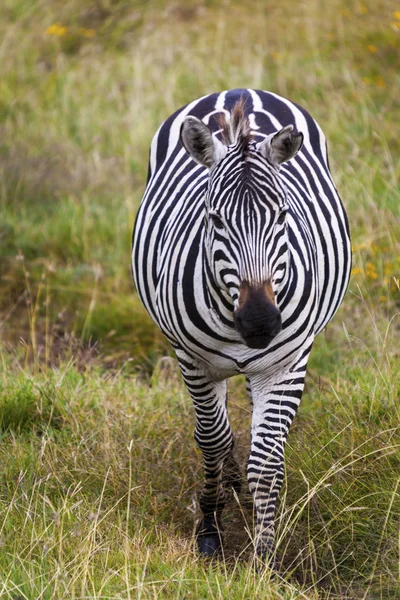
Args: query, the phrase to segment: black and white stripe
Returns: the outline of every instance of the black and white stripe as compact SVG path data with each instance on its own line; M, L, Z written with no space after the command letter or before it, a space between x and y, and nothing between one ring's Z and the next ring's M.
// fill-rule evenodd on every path
M325 327L340 305L348 283L351 259L347 218L329 171L325 138L319 126L304 109L270 92L239 89L206 96L179 110L162 124L151 143L149 175L146 191L137 216L133 239L133 272L137 290L147 310L174 347L186 385L194 401L197 420L195 438L204 455L205 483L200 502L204 516L198 531L199 550L209 555L219 549L219 517L224 504L224 470L232 485L239 486L239 471L233 456L233 439L226 408L226 378L238 373L246 374L253 404L252 438L247 477L257 510L256 543L258 555L264 558L274 553L274 511L283 476L285 440L302 395L307 362L315 335Z

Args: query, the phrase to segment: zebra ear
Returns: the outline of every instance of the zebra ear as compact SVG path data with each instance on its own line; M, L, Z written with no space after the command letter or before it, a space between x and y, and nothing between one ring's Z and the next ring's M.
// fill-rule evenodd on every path
M212 134L211 130L201 121L195 117L191 116L187 116L183 121L180 132L180 139L188 154L198 163L210 169L224 157L227 151L226 147L215 137Z
M261 143L259 148L261 152L269 161L278 166L282 163L290 160L298 153L303 143L303 133L293 133L293 125L288 125L275 134L270 135Z

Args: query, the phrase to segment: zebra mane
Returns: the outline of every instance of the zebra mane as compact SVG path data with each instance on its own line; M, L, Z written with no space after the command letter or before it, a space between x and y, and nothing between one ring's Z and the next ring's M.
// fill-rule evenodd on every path
M241 97L239 101L237 101L230 113L228 119L225 113L219 115L217 119L219 127L221 128L221 135L223 143L227 145L237 144L242 146L243 150L246 150L253 136L250 126L249 120L245 112L245 108L246 100Z

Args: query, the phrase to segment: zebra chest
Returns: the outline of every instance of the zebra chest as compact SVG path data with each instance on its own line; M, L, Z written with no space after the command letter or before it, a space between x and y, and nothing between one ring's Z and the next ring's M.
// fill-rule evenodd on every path
M197 256L189 269L187 261L174 271L168 265L160 272L156 292L156 307L158 324L171 343L207 367L215 379L223 379L239 373L249 374L262 372L271 374L293 360L293 353L297 353L299 347L311 335L315 318L315 289L306 291L303 285L294 294L282 313L283 321L289 323L267 349L260 351L251 349L245 345L231 320L210 306L208 290L204 282L203 272L201 268L201 256ZM306 309L301 300L305 294L310 309Z
M291 344L276 344L269 349L261 351L249 349L242 341L234 327L226 324L215 311L209 307L203 294L203 289L199 282L193 288L193 300L188 304L187 297L187 290L180 289L182 282L177 282L175 293L158 294L159 325L176 348L180 348L196 362L206 368L214 380L221 380L239 374L249 375L259 373L272 375L293 359ZM293 347L293 351L297 351L298 338L296 343ZM283 336L288 337L287 331Z

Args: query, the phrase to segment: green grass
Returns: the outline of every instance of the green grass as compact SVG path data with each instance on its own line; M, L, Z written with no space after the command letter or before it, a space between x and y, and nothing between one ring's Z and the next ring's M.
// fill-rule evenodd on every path
M4 0L0 9L0 251L0 332L1 336L0 411L0 598L20 598L164 598L381 599L400 598L399 396L400 218L399 175L400 13L387 1L279 2L183 2L103 0ZM193 537L202 472L201 457L193 442L194 416L190 400L169 358L170 348L148 318L134 292L130 270L130 239L135 214L145 186L149 141L162 120L186 102L212 91L244 86L269 89L300 103L316 118L327 135L333 176L349 213L354 253L352 280L343 307L313 349L304 399L289 438L286 479L278 516L278 535L283 574L273 579L252 569L252 508L245 490L228 504L224 518L226 536L225 559L211 564L195 556ZM244 471L248 447L250 411L241 378L231 381L230 414Z
M381 376L385 364L370 365L370 392L359 388L359 368L350 346L336 334L348 360L347 374L344 378L331 351L322 340L317 347L318 358L323 357L336 384L310 380L304 403L292 432L287 453L287 474L278 520L279 549L283 567L283 579L270 582L269 573L259 576L251 569L252 547L248 532L252 526L252 512L246 492L230 501L224 519L226 534L225 561L210 565L195 556L192 539L202 461L193 444L193 409L172 365L164 360L159 365L150 384L131 377L127 372L107 373L101 365L86 366L84 370L70 364L42 373L25 370L18 373L8 364L1 381L1 475L3 486L0 507L4 518L0 536L0 571L5 593L11 598L14 590L28 598L45 597L124 598L142 591L143 597L226 597L253 597L267 593L276 598L382 597L393 598L398 594L398 537L400 513L399 472L400 461L399 410L396 402L400 385L399 373L393 375L391 390ZM231 416L238 440L238 452L243 464L246 453L249 421L249 409L242 380L237 379L232 387Z

